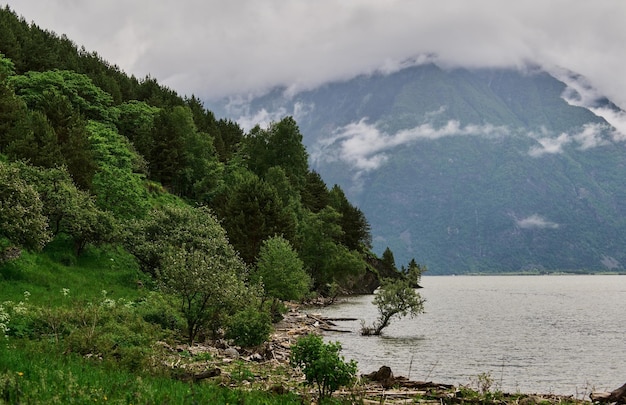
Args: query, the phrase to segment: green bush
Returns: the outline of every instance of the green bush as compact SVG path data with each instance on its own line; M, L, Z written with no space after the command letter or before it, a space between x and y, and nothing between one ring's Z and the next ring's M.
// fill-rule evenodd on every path
M307 384L316 386L321 401L341 386L349 384L355 377L357 370L357 365L355 361L346 362L343 357L338 354L341 350L341 346L339 342L334 343L330 342L326 344L320 336L310 334L306 336L299 338L296 343L292 348L290 362L293 367L300 367L304 373L306 378Z
M152 292L137 303L137 311L145 321L159 326L163 329L175 332L179 334L185 327L185 322L180 311L175 305L172 298L163 294Z
M253 308L248 308L231 317L226 334L226 338L233 340L235 344L244 347L250 347L257 346L268 340L271 329L271 320L270 315L265 312L257 310Z

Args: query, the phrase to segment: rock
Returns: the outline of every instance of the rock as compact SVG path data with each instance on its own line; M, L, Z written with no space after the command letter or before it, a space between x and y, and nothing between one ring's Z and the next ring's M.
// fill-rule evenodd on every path
M224 355L225 355L230 358L234 359L238 359L240 355L239 356L239 352L235 349L231 347L228 348L224 350Z
M373 381L380 382L384 388L389 388L393 386L395 381L391 368L387 366L383 366L377 371L364 376Z
M259 353L254 353L248 357L248 361L260 362L264 360L263 356Z

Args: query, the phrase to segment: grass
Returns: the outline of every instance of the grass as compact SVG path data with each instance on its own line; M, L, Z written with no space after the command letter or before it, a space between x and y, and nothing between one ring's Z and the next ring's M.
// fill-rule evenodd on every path
M151 279L140 272L132 257L119 248L90 248L79 258L70 255L67 242L60 239L49 245L44 252L36 254L25 252L19 260L0 265L0 404L71 404L100 403L123 404L298 404L311 402L311 393L286 365L276 366L238 360L224 364L208 352L192 354L188 351L167 350L154 342L165 341L175 348L180 339L180 325L176 305L154 289ZM477 391L460 389L460 394L470 402L492 403L515 402L520 398L501 398L501 393L490 391L485 377ZM186 366L200 367L196 371L203 371L204 367L218 367L222 369L222 377L193 383L177 379L190 371ZM360 403L364 397L354 387L350 397L328 399L325 403ZM280 395L269 392L274 387L284 387L291 392ZM170 364L180 364L179 368L173 369ZM7 324L10 330L2 330Z
M141 274L131 255L121 249L105 248L90 248L81 256L77 258L68 252L67 241L55 240L40 254L24 252L18 260L0 265L0 284L2 285L0 301L23 301L25 291L30 292L30 301L34 304L44 304L53 306L62 305L64 301L63 289L67 289L72 297L90 300L101 295L103 290L115 298L136 299L142 292L138 291L138 284L149 283L149 278Z
M0 404L28 403L33 404L75 404L96 403L119 404L193 404L197 403L230 404L301 404L300 398L294 394L279 395L258 391L248 391L228 388L209 383L187 383L166 377L143 375L112 367L104 366L77 356L60 354L53 349L46 356L42 356L41 348L30 345L19 347L8 344L1 344L0 351Z
M154 293L151 279L141 273L131 255L119 248L89 248L79 257L73 256L67 241L60 239L48 245L42 253L23 252L22 256L13 262L0 264L0 325L3 321L2 310L10 315L8 337L0 333L0 404L28 403L33 404L109 403L118 404L192 404L196 403L229 404L301 404L301 398L295 394L278 395L259 390L243 390L208 382L188 383L173 378L174 373L158 362L162 353L150 344L157 340L175 339L175 331L161 326L177 322L167 317L172 306L162 295ZM244 367L240 367L240 378L249 378Z

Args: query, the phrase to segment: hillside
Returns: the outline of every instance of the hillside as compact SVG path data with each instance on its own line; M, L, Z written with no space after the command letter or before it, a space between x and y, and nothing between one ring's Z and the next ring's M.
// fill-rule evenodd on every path
M329 188L311 167L297 122L292 118L279 119L269 127L244 131L236 122L218 118L194 96L184 97L153 79L129 76L94 53L78 47L68 38L43 29L12 12L8 6L0 10L0 357L0 403L118 402L123 403L197 403L196 396L210 403L300 403L296 394L263 392L249 382L262 372L264 383L292 372L283 353L281 371L232 361L232 351L263 347L263 353L255 352L255 362L276 360L271 333L288 309L286 301L302 302L344 293L371 293L385 277L404 278L391 259L382 260L372 253L368 220L337 185ZM219 376L223 366L226 379L196 387L197 380ZM231 389L233 383L246 383L252 390ZM221 349L207 346L219 340ZM203 350L191 352L200 343Z
M625 267L626 255L622 248L626 233L624 196L626 190L621 180L626 176L626 151L620 134L595 109L579 106L575 83L583 79L571 73L557 77L533 67L523 71L508 69L446 69L429 63L386 74L365 75L287 96L282 88L245 103L220 104L224 113L244 124L251 117L279 117L291 113L298 121L314 167L328 184L339 184L370 220L375 252L391 247L399 263L414 257L434 274L477 272L557 271L620 271ZM620 112L608 99L596 99L595 107Z

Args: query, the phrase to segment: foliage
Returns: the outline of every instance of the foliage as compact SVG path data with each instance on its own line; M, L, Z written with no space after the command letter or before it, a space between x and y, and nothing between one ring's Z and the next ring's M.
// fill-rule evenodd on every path
M380 289L376 295L373 302L377 307L379 313L379 317L372 327L363 326L362 331L362 335L380 335L383 329L388 326L391 320L395 317L403 317L408 315L412 317L416 316L424 312L424 305L425 301L410 285L408 280L398 279L394 280L386 279L381 284Z
M181 311L187 323L187 330L188 342L192 344L200 332L207 329L215 339L219 328L226 324L226 316L231 315L244 305L250 298L241 277L243 265L226 243L225 239L213 238L214 245L205 250L195 249L184 245L178 249L170 249L167 253L159 270L158 275L159 280L165 291L179 297L181 304Z
M262 283L266 296L283 300L301 300L309 290L311 281L310 277L303 268L303 263L288 241L280 236L274 236L264 241L261 247L256 267L256 271L252 272L251 278Z
M67 353L74 353L85 356L96 356L108 363L112 363L134 371L150 365L151 347L154 341L162 338L163 334L158 327L143 320L135 310L135 303L122 298L115 300L108 297L106 291L103 291L99 302L83 301L72 298L69 289L64 288L57 294L62 294L66 302L59 306L34 305L29 302L31 294L27 290L24 294L24 300L17 303L8 301L3 304L10 318L6 332L10 337L24 338L34 340L47 340L55 345L57 350Z
M155 124L155 118L159 112L159 108L150 105L145 102L136 100L131 100L117 106L119 113L119 118L116 123L119 133L131 141L139 154L145 158L151 156L154 145L153 133Z
M253 347L261 344L269 339L272 324L270 315L266 312L250 306L230 317L228 323L225 337L233 340L236 345L244 347Z
M151 210L145 218L137 219L130 221L124 243L125 247L136 257L143 271L153 275L160 267L163 259L170 251L185 246L187 250L210 251L223 247L225 255L234 255L233 249L227 245L226 235L208 207L193 208L177 200ZM241 266L237 266L237 270L241 271Z
M249 169L259 176L263 178L269 169L274 166L278 166L284 169L294 186L299 190L303 188L308 168L308 155L302 143L302 136L295 120L291 117L285 117L281 121L273 123L265 130L257 126L244 138L243 150L246 156Z
M90 121L87 125L90 143L97 166L97 170L92 181L92 189L97 197L96 201L100 207L114 213L116 217L123 218L142 217L148 210L147 192L143 183L144 176L136 172L144 169L146 165L142 158L134 150L129 141L118 133L114 127L95 121Z
M365 270L365 262L358 252L352 251L345 247L339 241L344 233L338 223L340 216L332 207L327 207L315 214L310 212L305 214L299 224L297 247L299 254L304 263L305 267L311 276L316 290L326 293L330 285L334 282L340 283L350 276L357 276Z
M307 384L316 386L318 391L320 401L329 396L340 387L347 385L354 379L357 371L357 363L353 360L347 362L338 354L341 350L341 346L339 342L331 343L324 343L322 337L312 334L298 339L295 345L292 346L291 351L290 364L294 367L299 367L305 375Z
M43 204L35 188L23 179L17 166L0 160L0 238L7 238L10 243L29 249L41 250L50 239L50 235L47 218L45 217ZM0 249L7 247L0 244Z
M11 77L10 82L16 92L26 103L29 107L49 113L53 112L54 106L51 101L60 99L69 101L72 108L87 118L107 122L113 122L116 118L116 111L110 108L112 103L111 96L94 84L88 76L67 70L49 70L51 71L38 72L32 71L22 75Z
M406 277L409 283L412 288L418 288L422 277L423 273L427 271L427 267L425 265L421 265L416 262L415 259L411 259L408 265L408 267L405 271Z
M253 264L257 257L263 241L268 238L275 235L281 235L288 240L294 239L296 225L294 216L289 212L288 207L284 205L276 189L266 182L255 175L248 173L240 182L235 184L230 191L229 198L224 210L224 226L228 233L229 239L246 263Z
M339 222L343 231L341 242L346 247L351 250L364 251L371 248L371 241L370 226L363 212L358 208L349 202L343 191L338 185L334 185L329 194L330 204L335 210L341 214L341 218Z

